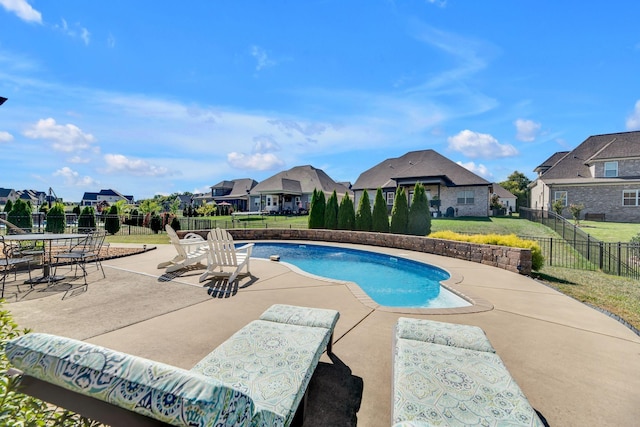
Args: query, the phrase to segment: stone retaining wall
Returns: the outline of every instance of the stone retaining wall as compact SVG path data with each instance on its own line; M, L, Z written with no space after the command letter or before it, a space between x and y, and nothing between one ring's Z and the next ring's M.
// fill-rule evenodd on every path
M450 257L489 265L525 275L530 275L532 268L532 258L531 251L526 249L491 245L487 245L415 236L384 233L337 230L302 229L266 229L232 229L228 230L235 240L294 240L317 241L358 244L402 249ZM206 238L207 230L190 230ZM187 231L177 232L182 237Z

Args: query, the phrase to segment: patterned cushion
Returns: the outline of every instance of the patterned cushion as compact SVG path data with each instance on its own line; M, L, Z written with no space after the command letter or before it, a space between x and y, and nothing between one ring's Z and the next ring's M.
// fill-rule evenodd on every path
M170 424L181 426L246 426L251 422L254 406L250 398L239 390L224 385L213 379L204 377L195 373L76 340L46 334L30 333L6 343L6 354L12 364L29 375L79 393L93 397Z
M419 425L444 426L474 425L489 426L542 426L542 424L520 389L508 372L498 355L488 352L471 350L429 343L408 339L398 339L396 343L394 363L393 422L400 426Z
M427 320L407 318L399 318L396 328L396 337L456 347L473 350L490 352L495 353L495 350L490 343L484 332L481 328L475 326L454 324Z
M279 304L275 304L263 313L259 319L269 321L287 324L291 324L300 326L321 327L333 330L339 317L339 313L334 310L326 309L310 308Z
M277 323L263 320L256 320L245 326L197 364L191 371L210 376L243 392L252 397L258 415L264 418L275 415L276 419L270 419L273 426L289 425L302 398L321 355L329 341L331 330L320 328Z

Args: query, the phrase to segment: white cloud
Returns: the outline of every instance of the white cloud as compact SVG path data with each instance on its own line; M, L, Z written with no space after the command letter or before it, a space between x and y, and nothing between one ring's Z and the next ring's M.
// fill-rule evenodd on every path
M25 131L24 135L33 139L43 139L51 141L53 143L52 147L57 151L72 152L89 149L96 139L93 135L84 132L78 127L72 124L58 125L53 118L40 119L35 125Z
M63 177L66 185L75 186L91 186L99 183L94 180L94 179L88 176L81 177L79 173L75 171L70 168L66 166L54 172L53 176Z
M90 161L88 158L79 156L75 156L67 160L71 163L78 164L89 163Z
M0 0L0 5L2 5L7 11L15 13L19 18L27 22L35 22L41 24L42 22L42 18L41 13L37 11L25 0Z
M537 135L541 128L541 124L530 120L521 119L517 119L514 123L516 127L517 133L516 138L521 141L526 142L531 142L536 139Z
M90 33L87 28L83 27L77 23L73 25L73 28L70 27L67 22L63 17L61 20L61 24L57 24L52 27L61 31L65 34L71 37L78 37L82 39L85 45L89 45L90 41Z
M626 126L627 130L631 131L634 130L640 130L640 100L638 100L635 105L635 109L627 119L626 122Z
M255 58L257 62L256 67L256 71L259 71L265 68L271 67L276 65L275 61L269 58L265 50L255 45L251 47L251 55Z
M462 153L469 158L494 158L511 157L517 155L518 151L514 146L507 144L501 144L492 135L479 133L468 130L464 130L454 136L448 138L449 148Z
M107 167L106 170L107 173L125 173L138 176L150 176L157 177L170 175L171 173L167 168L159 166L153 165L144 160L138 159L132 159L120 154L106 154L104 158Z
M270 135L261 135L253 138L253 140L255 143L253 150L254 153L261 153L276 152L281 150L280 146L274 138Z
M8 132L4 131L0 131L0 143L7 142L11 142L13 139L13 135Z
M467 169L472 172L485 178L489 180L494 176L488 169L485 165L481 164L476 165L474 162L470 162L464 163L458 160L457 164Z
M232 152L227 154L227 162L233 167L239 169L244 169L262 171L274 169L283 166L284 162L272 153L255 153L248 155L236 152Z

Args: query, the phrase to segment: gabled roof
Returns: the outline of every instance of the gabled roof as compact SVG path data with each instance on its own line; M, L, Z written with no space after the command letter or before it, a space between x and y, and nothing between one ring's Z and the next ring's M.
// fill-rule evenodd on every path
M98 193L92 192L85 192L82 198L83 201L96 201L97 199Z
M352 186L352 190L384 188L395 188L398 181L406 181L413 180L425 183L438 183L450 186L490 185L488 181L436 152L432 149L410 152L400 157L387 159L361 174Z
M0 189L0 197L7 197L14 191L13 189L1 188Z
M517 197L497 183L493 183L493 193L497 195L500 198L515 198Z
M226 180L224 180L209 188L216 189L220 188L225 189L232 189L234 186L234 181Z
M552 166L542 173L540 178L544 180L570 179L574 180L578 178L582 179L593 178L589 166L595 162L611 159L630 158L640 158L640 131L628 132L609 134L591 136L570 152L565 155L555 162Z
M568 151L560 151L562 152L557 152L547 159L541 164L533 170L541 174L553 166L565 156L570 152Z
M295 167L286 171L281 172L261 182L254 187L251 193L256 194L277 193L298 195L303 194L309 194L313 193L314 189L321 190L326 193L331 193L335 190L337 194L345 194L351 192L345 186L336 182L331 178L322 170L309 165Z

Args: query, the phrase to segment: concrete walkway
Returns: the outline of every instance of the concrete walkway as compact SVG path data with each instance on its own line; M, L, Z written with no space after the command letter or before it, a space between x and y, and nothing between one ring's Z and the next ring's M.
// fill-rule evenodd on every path
M400 316L415 317L479 326L484 329L498 353L532 404L552 426L633 426L640 421L640 337L618 322L531 279L493 267L426 254L391 249L363 248L436 264L452 273L451 287L480 301L482 309L474 313L435 314L431 312L404 314L365 303L343 282L313 278L292 270L286 264L252 259L251 270L253 277L240 279L239 287L230 287L224 282L198 284L200 270L194 269L167 275L155 268L158 263L173 257L173 247L161 245L156 249L142 254L103 262L107 279L91 271L89 287L60 288L36 289L49 296L10 303L8 307L20 326L83 340L188 369L236 331L258 316L272 304L279 303L336 309L341 313L335 332L334 358L324 355L311 383L307 426L359 425L364 426L390 426L393 326Z

